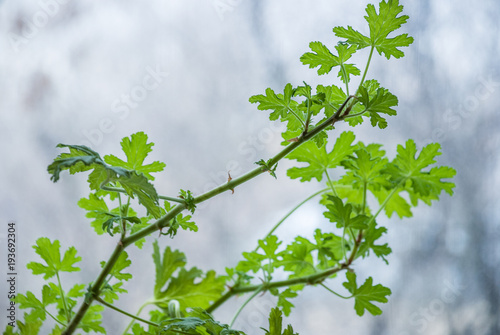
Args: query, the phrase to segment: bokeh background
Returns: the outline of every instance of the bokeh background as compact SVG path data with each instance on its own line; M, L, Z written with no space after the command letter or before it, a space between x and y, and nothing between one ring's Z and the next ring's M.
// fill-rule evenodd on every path
M63 277L66 288L76 282L92 282L100 268L99 261L107 259L116 242L116 238L96 236L76 201L88 195L86 175L70 176L65 173L57 184L51 182L45 168L58 153L56 143L87 144L102 154L118 153L121 138L143 130L155 144L151 159L166 162L166 171L156 177L155 185L160 193L175 196L180 188L189 189L198 194L226 181L228 169L234 177L254 167L254 161L271 156L280 149L280 124L270 123L267 115L248 102L249 96L262 93L268 86L280 92L286 83L338 83L334 73L319 78L298 59L316 39L333 48L336 42L331 28L346 24L365 32L364 9L368 1L246 1L240 0L130 1L4 0L0 2L0 198L0 240L3 256L8 221L16 221L18 237L18 292L39 291L43 281L23 269L35 256L31 246L40 235L60 240L64 249L74 244L83 258L80 266L84 271ZM398 116L390 118L387 130L372 129L368 124L353 128L359 140L382 143L392 158L397 144L413 138L419 147L438 140L443 148L438 163L457 168L455 196L445 196L431 207L419 206L412 219L380 219L390 232L385 238L393 248L389 266L375 258L355 264L359 276L369 276L391 288L393 293L381 316L356 316L351 300L342 300L320 288L308 288L294 302L297 307L287 319L300 334L500 334L500 203L499 106L500 3L495 0L464 1L448 0L401 1L410 20L403 30L416 39L403 59L390 61L376 56L367 78L375 78L399 98ZM313 183L304 185L286 178L287 161L279 165L277 180L264 175L199 207L194 217L200 229L199 233L181 232L174 241L162 236L160 243L184 250L191 266L220 271L237 263L242 251L252 250L273 224L303 199L323 186ZM119 300L118 305L132 312L152 294L153 278L150 242L143 250L131 249L133 280L126 286L130 293ZM316 227L328 227L318 203L312 202L297 211L276 233L287 242L298 234L310 236ZM263 334L259 327L267 327L267 315L275 300L267 295L252 300L234 326L251 334ZM121 334L128 320L112 311L105 311L105 322L110 334ZM229 323L235 309L246 299L239 296L214 313L221 322ZM331 287L342 293L341 278L331 281ZM361 68L367 56L365 49L356 60ZM6 285L1 285L1 296L6 297ZM342 124L334 132L349 129ZM6 260L0 259L3 274Z

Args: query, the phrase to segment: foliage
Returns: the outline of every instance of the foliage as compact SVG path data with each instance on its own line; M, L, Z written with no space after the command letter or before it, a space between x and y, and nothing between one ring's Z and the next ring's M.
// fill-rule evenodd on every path
M277 307L270 311L269 328L262 330L268 335L296 335L290 324L283 330L282 315L290 316L294 307L293 299L304 290L324 289L337 295L326 284L342 278L339 273L345 271L344 287L353 301L355 311L360 317L367 311L375 316L383 313L380 304L388 301L391 290L369 277L361 280L355 273L356 265L363 259L373 255L387 263L392 250L382 237L389 230L376 222L382 212L390 218L396 213L400 218L412 216L411 209L421 202L429 205L444 192L453 194L454 184L448 180L456 174L452 167L436 166L436 157L441 154L439 143L432 143L419 150L413 139L398 147L395 158L387 157L382 144L357 142L354 131L333 132L336 122L344 122L353 127L369 119L371 126L383 129L388 126L387 117L396 115L397 98L374 79L366 79L374 50L388 59L404 57L402 49L414 41L406 33L389 37L408 20L398 0L382 0L377 11L370 3L366 9L369 34L365 35L351 27L334 27L333 32L341 40L331 49L319 41L310 42L309 49L300 59L303 64L317 69L318 75L325 75L334 70L343 88L334 84L311 86L305 83L295 86L288 82L280 94L269 88L249 99L259 110L268 111L270 120L278 120L286 124L282 144L284 148L272 158L260 158L255 169L204 194L196 195L182 188L176 197L160 195L153 184L154 174L162 171L167 165L158 161L145 163L154 145L143 131L122 139L123 159L113 155L103 156L86 146L59 144L59 148L68 150L55 158L47 169L55 183L66 169L71 174L90 171L88 181L91 193L78 202L98 235L108 234L118 240L117 246L107 261L101 261L102 270L92 283L78 283L64 291L60 273L81 271L76 265L81 259L73 246L62 252L61 241L40 237L33 248L42 260L30 262L27 267L36 275L42 275L47 282L37 293L29 291L14 298L19 308L30 310L17 324L18 329L6 328L5 334L38 334L43 323L49 320L53 326L52 334L72 334L76 331L106 333L102 320L102 310L108 308L130 317L132 321L122 334L244 334L232 328L234 321L247 302L259 293L277 296ZM151 283L152 299L146 300L135 316L114 305L134 277L128 270L132 262L125 250L133 244L140 249L154 232L176 238L179 229L195 232L199 229L184 211L195 212L197 204L238 186L265 172L276 178L278 163L283 157L298 163L288 170L286 175L301 182L325 182L326 187L306 199L302 204L319 194L325 220L323 227L315 230L312 239L297 235L288 245L272 232L286 220L279 221L268 235L258 240L256 249L242 252L242 259L222 275L188 266L184 252L167 247L162 250L157 240L152 243L155 276ZM237 312L230 326L215 320L211 313L234 295L253 293ZM362 73L358 66L349 62L353 55L369 47L367 62ZM363 74L352 95L349 89L353 79ZM154 306L147 317L140 313L146 305ZM332 169L342 176L332 181Z

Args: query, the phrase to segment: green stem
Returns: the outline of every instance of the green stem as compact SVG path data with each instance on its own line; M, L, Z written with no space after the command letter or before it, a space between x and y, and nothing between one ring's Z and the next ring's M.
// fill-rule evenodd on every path
M370 52L364 72L360 83L358 87L358 89L356 93L357 94L359 90L359 86L360 88L363 84L365 80L371 61L375 47L373 46L371 46Z
M71 319L71 315L69 309L68 309L66 300L65 296L60 279L60 277L58 271L56 271L56 275L58 283L58 286L60 291L64 309L65 311L66 316L66 320L69 322Z
M334 196L337 196L337 194L332 181L327 170L325 170L325 173L328 180L328 184L329 184L331 189Z
M329 188L326 188L316 192L308 197L297 205L291 210L274 225L273 227L266 235L263 239L265 239L274 233L279 226L290 216L298 209L307 202L318 195L323 193L329 190ZM257 246L254 250L255 253L258 249L259 251L260 246Z
M367 199L367 182L366 179L363 183L363 198L362 205L361 214L365 214L366 205Z
M304 129L306 128L306 124L304 122L292 109L288 107L289 108L287 108L289 112L291 112L302 125L304 128Z
M307 112L306 123L304 128L304 132L307 132L308 130L311 119L311 111L310 107L311 101L311 97L309 96L310 97L305 97L307 98L306 103L307 101Z
M381 205L377 212L376 212L374 216L373 215L369 221L368 220L368 225L372 223L385 207L389 201L392 196L399 190L400 185L407 181L406 180L405 178L404 180L400 181L393 190L389 194Z
M347 299L345 300L352 298L352 296L350 297L345 297L339 294L332 290L322 283L320 283L320 285L330 292L339 297L343 299Z
M210 313L211 313L226 301L234 295L243 293L252 292L257 290L264 291L274 288L287 287L299 284L304 284L313 285L317 284L321 282L333 274L348 268L348 265L344 264L340 264L339 266L328 269L324 271L320 272L307 276L272 282L256 285L252 285L240 287L234 287L232 288L205 310Z
M346 119L349 118L360 116L364 114L365 112L366 114L366 108L364 111L353 114L346 115L344 118Z
M128 194L125 190L120 188L103 185L107 183L107 181L104 182L104 183L100 185L100 188L103 190L110 192L114 192ZM161 199L174 202L180 203L184 203L185 201L182 199L177 198L168 196L158 195L158 198Z
M400 185L404 183L407 180L405 179L401 181L400 181L386 198L376 213L370 219L367 223L368 226L372 223L385 207L389 201L392 196L398 191ZM361 230L360 230L352 252L350 257L346 265L350 265L356 257L356 254L362 239L363 235L363 231Z
M107 276L111 271L118 259L121 253L124 249L122 242L118 242L118 243L110 257L102 269L93 285L91 286L89 299L83 301L79 309L69 324L67 329L61 334L68 335L73 333L83 318L88 309L92 305L93 300L97 298L100 292L100 289L105 281Z
M349 93L349 88L347 78L348 78L347 76L347 72L346 72L344 64L341 64L341 69L345 79L346 79L345 86L346 84L346 94L347 96L351 95Z
M44 307L45 313L46 313L56 322L63 326L64 327L68 326L63 322L58 319L53 315L46 309Z
M120 193L117 193L118 200L119 204L120 225L120 231L121 239L125 238L126 234L126 227L125 223L123 219L122 207L122 203ZM126 214L125 212L125 216L127 216Z
M263 290L263 286L261 286L261 288L257 290L241 305L238 309L233 317L229 326L231 329L233 326L235 321L241 312L248 303L259 293Z
M137 316L127 312L113 305L108 303L99 297L96 297L95 300L109 308L114 310L133 319L144 323L152 326L159 327L160 325L156 323L141 318Z
M152 302L148 301L141 305L141 306L138 310L136 314L135 313L136 317L139 317L140 314L145 307L151 304L151 303ZM127 326L123 333L123 335L127 335L126 334L130 328L131 328L135 321L134 318L133 318Z

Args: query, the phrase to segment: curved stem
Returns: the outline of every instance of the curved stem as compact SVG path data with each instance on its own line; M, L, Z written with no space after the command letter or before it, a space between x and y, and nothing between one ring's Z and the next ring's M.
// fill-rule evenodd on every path
M318 284L320 285L330 292L339 297L343 299L348 299L352 298L352 296L350 297L345 297L339 294L332 290L322 283Z
M150 325L157 327L161 326L160 325L151 321L143 319L137 316L127 312L113 305L108 303L99 297L96 297L95 300L107 307L116 311L133 319L144 323Z
M263 239L265 239L274 233L279 226L289 217L298 209L307 202L312 199L318 195L323 193L329 190L329 188L326 188L316 192L305 199L297 205L291 210L274 225L273 227L266 235ZM255 253L258 249L259 251L260 246L257 246L254 250Z
M103 190L110 192L114 192L128 194L125 190L120 188L108 186L104 185L108 182L107 179L102 185L101 183L100 188ZM160 195L158 195L158 198L161 199L165 200L179 203L183 203L185 202L183 199L172 197Z
M306 124L304 122L292 109L288 107L289 108L287 108L289 112L291 112L302 125L304 128L304 129L306 128Z
M373 46L372 45L370 51L369 55L361 81L358 87L358 92L359 90L359 86L360 88L363 84L365 80L371 61L375 47Z
M362 205L361 214L365 214L367 199L367 184L366 179L363 183L363 198Z
M334 196L337 196L337 194L332 181L327 170L325 170L325 173L328 180L328 184L329 184L331 189Z
M125 223L123 219L122 204L120 193L117 193L117 196L119 204L120 226L119 224L120 230L121 239L125 238L126 234L126 227ZM125 216L127 216L127 213L125 213Z
M135 315L138 318L133 318L127 326L123 333L123 335L127 335L126 334L128 331L133 325L135 321L134 319L140 318L139 317L139 316L143 309L147 306L151 304L151 302L149 301L147 301L143 304L142 304Z
M64 327L68 326L63 322L58 319L53 315L45 308L44 309L45 313L47 313L54 321L58 323Z
M66 320L69 322L71 319L71 315L67 305L66 299L62 286L60 279L59 273L60 272L56 271L56 275L59 289L60 291L64 309L66 316Z
M346 119L349 118L360 116L364 114L365 112L366 114L366 108L364 111L353 114L346 115L344 118Z
M232 328L236 319L247 304L259 293L263 290L263 289L262 285L261 288L257 290L241 305L238 309L233 317L229 326L229 328Z
M349 87L347 79L348 78L347 76L347 72L346 72L344 64L342 62L341 67L341 69L345 79L346 79L345 86L346 84L346 94L347 96L351 95L349 93Z

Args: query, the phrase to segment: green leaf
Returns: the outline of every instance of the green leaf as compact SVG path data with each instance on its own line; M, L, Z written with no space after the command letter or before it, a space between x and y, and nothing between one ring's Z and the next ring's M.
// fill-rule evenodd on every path
M295 278L310 275L316 272L316 270L313 261L312 252L315 248L315 245L308 240L298 235L293 242L287 246L285 250L279 253L282 260L276 263L276 266L283 266L284 270L292 273L288 278Z
M186 207L191 213L194 213L196 208L195 199L191 191L189 190L186 191L186 190L181 189L179 195L179 197L183 199L185 201Z
M333 31L335 35L341 38L345 38L349 44L356 45L359 50L368 46L374 47L381 56L383 54L388 59L392 56L396 58L400 58L405 55L399 48L408 46L413 42L413 38L408 36L408 34L402 34L389 38L389 34L400 28L410 18L406 15L398 16L403 10L403 6L399 4L398 0L380 1L378 14L374 5L368 4L366 10L367 16L364 17L368 23L370 31L370 36L368 37L355 30L350 25L346 28L340 27L335 27Z
M281 144L286 145L293 139L300 135L304 130L306 122L306 113L303 107L299 108L299 103L291 98L296 94L291 84L286 84L283 94L277 94L270 88L266 89L266 95L257 95L250 97L249 101L252 103L258 103L258 110L271 110L270 116L270 120L279 120L286 123L286 131L282 133L282 136L286 141ZM298 93L303 92L299 89Z
M382 314L382 310L370 302L373 301L384 303L388 302L387 296L391 294L391 290L390 289L379 284L373 286L373 279L370 277L365 281L363 285L358 288L356 281L356 274L350 272L346 272L347 282L343 282L343 286L351 293L355 300L355 307L356 313L360 316L364 315L365 309L373 315L378 315Z
M50 289L46 284L42 290L42 296L46 295L45 296L46 304L43 298L41 302L32 292L28 291L27 290L26 295L20 294L22 293L17 294L14 301L18 304L20 309L26 309L31 308L31 315L35 318L42 321L46 319L46 312L45 307L49 304L53 303L55 297L51 294ZM50 290L48 291L44 288L46 287Z
M54 329L53 327L51 334L50 332L50 335L62 335L64 330L60 325L55 325Z
M338 263L344 256L345 251L347 248L342 246L343 242L342 238L332 233L324 233L319 229L315 230L314 238L316 243L315 247L318 251L318 267L321 269L326 269L332 267Z
M395 212L400 218L407 217L412 217L411 207L407 200L402 197L397 191L391 195L391 190L382 187L378 190L371 190L381 205L386 201L385 208L385 212L389 219ZM391 197L388 199L389 195Z
M39 319L38 320L35 313L33 312L29 314L25 313L24 318L25 322L23 323L22 321L18 320L16 322L20 332L19 334L24 335L36 335L38 334L43 323L43 321Z
M101 198L96 195L91 193L88 198L81 198L77 203L79 207L88 211L86 215L87 218L91 218L95 219L91 223L91 225L99 236L104 233L103 226L105 222L109 219L108 212L109 214L109 209L105 201Z
M173 251L168 246L161 257L159 247L157 241L154 241L153 246L154 251L153 254L153 258L155 265L155 274L156 272L155 281L154 291L155 297L161 293L161 290L172 276L175 271L185 266L187 262L184 253L177 250Z
M245 273L251 271L255 273L257 273L263 267L262 262L268 258L264 255L260 254L257 252L243 252L242 254L245 259L240 261L239 262L235 268L238 271ZM272 270L272 268L268 268L268 270Z
M179 225L185 230L188 230L196 232L198 231L198 228L195 222L189 220L193 217L190 215L185 216L181 214L179 214L176 216L176 220Z
M345 38L347 43L357 46L358 50L362 49L371 45L370 37L365 36L358 31L353 29L351 26L347 26L347 28L341 27L333 27L333 31L336 36L341 38Z
M279 246L282 242L278 241L278 237L274 235L269 235L264 239L258 240L258 244L260 248L264 251L264 253L268 259L276 259L277 250Z
M122 288L123 284L123 282L118 282L110 286L109 284L103 287L100 294L104 301L111 303L119 298L118 293L127 293L128 291Z
M101 312L104 310L104 306L100 305L91 305L88 309L83 318L81 322L79 323L78 328L82 329L84 332L88 332L93 331L99 333L106 334L106 330L101 326L102 320L102 316Z
M58 147L66 147L70 148L70 153L64 153L58 156L51 165L49 165L48 170L52 175L51 179L55 182L59 179L60 172L65 169L70 169L70 173L85 171L91 169L95 169L89 176L89 182L91 189L100 190L101 184L105 182L112 183L119 183L125 190L130 197L137 195L139 202L146 207L147 211L156 218L160 218L160 208L157 206L158 202L158 195L153 185L149 182L147 177L143 174L133 170L128 170L119 166L111 166L105 163L100 157L98 153L84 146L64 145L59 143ZM129 156L137 161L133 163L142 162L141 154L133 153L130 147Z
M321 181L325 172L329 169L338 166L344 158L352 153L354 149L353 142L355 138L353 132L349 131L347 132L343 132L337 139L333 148L329 153L324 146L318 148L313 142L307 142L285 157L289 159L295 159L300 162L308 163L309 165L305 167L293 167L287 170L287 174L290 178L295 179L300 178L301 182L309 181L313 178L315 178L319 181Z
M277 305L283 309L283 314L284 312L285 316L289 316L293 307L294 307L294 304L289 301L289 299L294 298L298 296L297 292L294 292L291 288L287 288L280 293L279 292Z
M263 255L259 251L245 252L241 253L246 260L241 260L235 268L238 272L245 273L250 271L257 273L260 269L264 270L266 277L273 273L275 266L277 267L278 255L277 249L282 242L274 235L269 235L264 239L258 240L258 244L264 253Z
M397 97L390 93L387 89L379 87L374 95L371 95L365 86L360 86L359 91L359 95L358 99L360 103L364 106L364 111L370 114L370 119L372 127L378 126L381 130L387 127L387 121L379 114L386 114L392 116L398 113L391 107L398 106L398 101Z
M417 157L417 149L414 141L410 139L406 142L406 146L398 145L396 158L391 163L384 171L390 175L390 179L394 184L403 185L404 188L410 195L413 205L417 204L418 198L429 204L431 200L439 199L439 195L443 191L451 195L453 194L454 183L443 181L443 179L453 178L457 172L453 169L445 166L434 167L427 171L422 171L436 162L435 158L440 154L440 146L437 142L425 146Z
M328 195L328 200L330 201L326 206L328 210L327 212L324 212L324 216L332 222L337 223L337 228L344 228L363 229L367 228L367 221L370 219L364 215L359 215L352 217L352 205L348 204L344 205L342 201L338 196Z
M115 223L120 223L122 220L125 221L136 224L140 224L141 220L137 217L133 216L129 216L121 217L120 215L109 213L104 213L110 218L102 224L102 230L107 232L112 236L113 236L114 226Z
M322 93L325 97L324 102L325 119L330 117L334 115L338 108L344 103L347 98L346 93L340 88L334 85L327 86L319 85L315 88L318 94Z
M374 254L378 257L384 260L385 263L388 264L388 260L384 257L387 256L392 252L392 250L387 243L380 245L376 245L375 242L388 230L384 227L378 227L374 219L370 224L368 228L364 232L363 236L363 240L358 250L358 254L366 257L369 253L370 249L373 250Z
M123 280L127 281L133 277L130 273L122 273L123 270L131 265L131 261L132 260L128 259L128 255L127 252L123 251L118 258L109 274L119 280ZM105 260L101 262L101 267L104 267L106 264Z
M163 171L166 165L158 161L145 165L144 166L144 161L147 156L152 150L154 143L147 143L148 137L144 132L138 132L128 137L124 137L121 142L121 147L127 158L126 162L119 158L113 155L108 155L104 156L104 161L110 165L122 167L128 170L133 170L139 173L143 173L149 180L154 180L154 177L150 173Z
M221 277L217 277L214 271L209 271L205 273L194 267L189 270L184 269L186 262L183 252L172 251L168 246L164 252L162 260L157 243L155 243L153 257L156 269L156 279L154 292L155 300L155 304L162 308L168 308L168 303L172 300L177 300L180 304L181 310L185 310L188 307L196 307L207 308L213 300L214 301L221 296L225 288L225 280Z
M291 84L287 84L284 90L284 94L277 94L270 88L266 88L266 95L254 95L248 100L252 103L258 103L258 110L273 110L270 115L270 120L275 120L288 121L291 115L297 118L298 108L298 103L292 99L294 91Z
M257 162L254 163L262 167L263 171L267 171L272 176L276 179L277 179L277 177L275 173L278 163L275 163L272 167L270 158L267 162L262 159Z
M404 53L397 48L402 47L406 47L413 43L413 38L405 34L398 35L392 38L388 38L389 34L398 29L407 22L409 16L406 15L398 16L403 10L403 6L399 4L399 0L390 0L387 2L383 1L379 3L379 14L372 4L368 4L366 11L369 17L365 17L370 27L370 37L371 45L375 47L380 55L384 54L388 60L392 55L396 58L400 58L404 56Z
M197 232L198 228L195 222L191 221L192 216L191 215L187 215L185 216L181 213L179 213L173 220L170 225L177 225L181 227L182 229ZM173 208L172 204L167 201L164 201L164 207L166 211L167 212L168 212ZM191 194L191 201L195 200L194 199Z
M355 45L338 44L335 48L337 50L338 56L333 55L329 49L321 42L311 42L309 46L313 52L306 52L300 59L304 65L309 65L309 68L320 67L318 70L318 75L328 74L334 66L341 66L337 76L345 83L350 83L350 75L360 75L360 70L352 64L345 64L346 61L350 59L357 49Z
M210 304L221 296L225 289L225 281L217 277L215 271L211 270L205 273L195 267L188 270L181 268L176 277L171 277L166 289L162 291L155 297L157 305L162 308L166 308L169 301L174 300L179 301L182 310L189 308L196 307L207 308Z
M282 323L282 313L280 309L278 308L273 308L270 313L269 318L269 330L267 330L263 328L262 329L266 332L265 335L298 335L298 333L294 333L293 329L291 325L288 325L286 329L282 331L283 326Z
M148 180L144 175L139 175L135 172L131 172L128 177L123 177L113 178L109 181L115 182L119 182L120 184L125 190L130 197L134 198L134 195L137 195L139 201L147 210L148 214L152 214L155 218L159 218L161 215L160 207L158 205L158 195L156 190L152 184Z
M62 260L60 254L60 244L58 240L56 240L52 243L48 238L43 237L38 239L33 247L35 251L46 263L46 265L36 262L30 262L27 266L27 268L32 270L33 274L37 275L40 274L44 274L44 279L48 279L56 275L59 271L68 272L80 271L80 269L73 266L77 262L81 261L81 257L76 257L77 250L73 247L70 247L65 253Z
M206 335L212 334L229 335L244 335L243 332L232 329L230 329L228 325L219 323L220 322L214 320L210 314L200 308L194 308L189 317L181 318L175 318L167 320L162 323L163 326L162 331L176 333L180 332L184 333Z
M55 183L60 179L60 173L62 170L69 169L70 174L86 171L93 168L92 167L95 163L102 164L102 160L98 153L85 146L58 144L57 147L60 148L66 147L70 148L70 153L63 153L54 159L54 162L48 166L48 172L52 175L51 178Z
M111 173L113 173L119 176L128 176L130 172L120 167L112 167L105 164L99 154L86 146L78 145L74 145L58 144L57 147L62 148L66 147L70 149L70 153L62 153L55 159L53 163L48 166L48 172L52 175L51 178L54 182L58 181L60 176L60 172L69 168L70 174L87 171L96 167L97 166L103 166Z
M387 166L388 160L385 156L385 151L380 150L381 145L377 144L371 144L366 147L360 141L353 155L348 156L345 160L342 161L342 166L348 170L347 174L340 180L341 184L350 185L354 188L362 190L365 186L371 190L378 190L383 186L391 186L387 181L387 175L383 174L382 170Z

